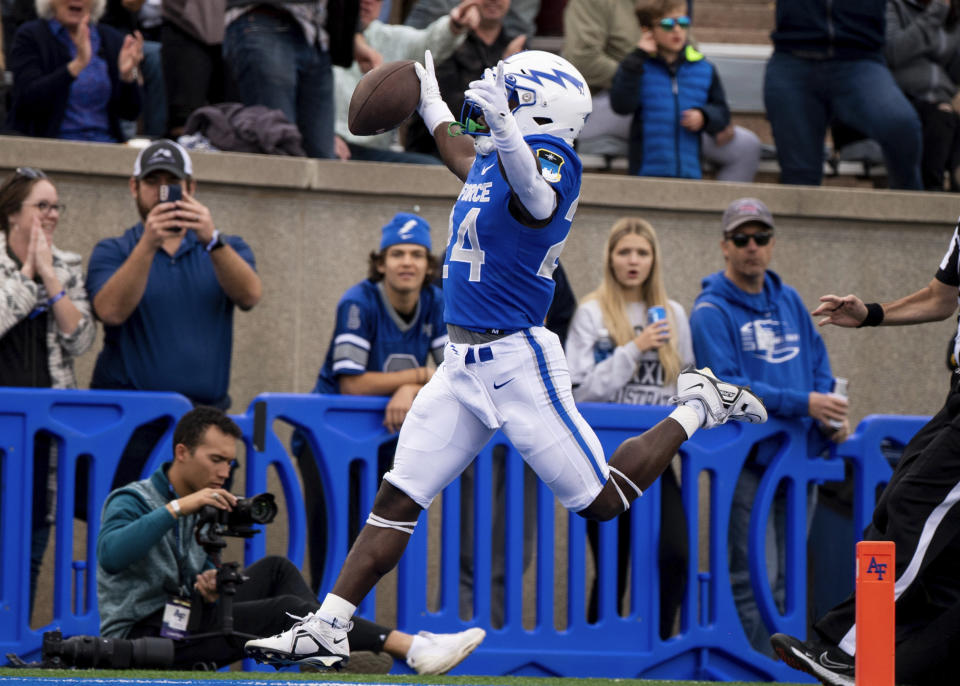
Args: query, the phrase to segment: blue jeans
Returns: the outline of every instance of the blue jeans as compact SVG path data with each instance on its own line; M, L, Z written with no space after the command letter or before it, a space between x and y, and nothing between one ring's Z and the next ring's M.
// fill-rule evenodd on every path
M764 101L776 145L782 183L790 184L821 185L823 169L823 146L828 125L835 118L878 142L883 149L890 188L921 189L920 163L922 150L921 126L916 112L897 86L885 63L874 60L816 60L799 58L787 53L774 52L766 67L764 86Z
M752 467L749 462L742 472L735 488L731 509L728 533L728 549L730 577L733 597L748 641L757 650L773 657L773 653L769 643L770 635L761 617L753 592L749 567L749 526L754 501L763 472L760 468ZM779 494L774 500L767 526L765 543L767 571L776 603L781 607L785 597L785 544L786 502Z
M334 129L333 74L329 54L318 46L307 44L301 30L293 18L251 11L232 22L226 29L222 54L234 76L241 99L247 105L261 105L282 111L290 121L296 124L303 138L303 148L310 157L334 158Z
M145 41L143 45L143 60L140 66L144 79L142 116L143 120L143 134L151 138L160 138L166 134L167 104L165 85L163 74L161 51L161 43L157 41Z
M753 592L749 567L749 532L750 518L764 469L748 461L741 473L735 488L731 509L728 533L728 557L732 593L745 634L754 649L769 656L775 657L769 642L770 634L762 618ZM765 531L765 547L767 575L776 605L782 613L785 601L786 545L786 494L778 492L774 499ZM812 487L808 492L808 509L807 530L810 524L815 503L815 491Z

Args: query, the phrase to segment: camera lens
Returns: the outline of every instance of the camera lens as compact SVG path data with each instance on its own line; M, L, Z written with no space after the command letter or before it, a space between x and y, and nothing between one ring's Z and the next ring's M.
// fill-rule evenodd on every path
M273 521L277 513L278 509L274 501L273 495L268 493L264 493L251 498L249 515L251 520L257 523L264 524Z

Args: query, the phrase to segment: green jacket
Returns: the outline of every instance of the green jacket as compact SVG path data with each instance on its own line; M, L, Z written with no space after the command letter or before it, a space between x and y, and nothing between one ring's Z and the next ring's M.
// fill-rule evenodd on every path
M166 503L178 497L167 478L170 463L165 463L148 479L136 482L111 492L104 505L97 543L97 591L102 637L125 638L134 624L163 608L170 595L190 597L197 574L212 566L204 550L193 538L197 514L174 518L165 507Z

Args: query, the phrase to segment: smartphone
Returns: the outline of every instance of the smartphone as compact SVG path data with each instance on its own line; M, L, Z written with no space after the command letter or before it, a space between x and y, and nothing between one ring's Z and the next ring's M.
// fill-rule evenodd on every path
M159 202L175 202L182 199L182 189L180 185L168 185L164 184L159 187ZM182 227L173 227L166 230L173 233L179 233L182 231Z
M175 202L182 199L182 189L180 185L161 185L159 189L159 198L160 202Z

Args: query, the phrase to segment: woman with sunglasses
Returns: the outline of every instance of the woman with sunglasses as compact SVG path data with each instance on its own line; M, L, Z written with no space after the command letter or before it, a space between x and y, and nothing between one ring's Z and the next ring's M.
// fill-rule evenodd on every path
M36 0L39 19L22 24L15 35L8 66L14 76L11 107L7 120L7 128L22 135L86 141L121 142L125 139L120 127L120 119L137 120L141 105L138 67L143 58L143 40L139 33L125 35L112 27L96 23L105 10L105 0Z
M714 136L730 124L730 113L719 76L714 65L688 43L688 33L691 23L685 0L639 0L635 11L643 34L637 46L620 64L614 76L609 94L612 111L622 115L632 115L629 148L629 172L633 175L701 179L701 132Z
M73 359L91 348L95 335L95 326L84 287L81 256L54 248L54 235L65 208L58 200L56 188L43 172L29 167L19 169L0 185L0 386L47 388L76 388ZM34 447L33 548L31 558L31 607L40 565L49 535L49 525L46 521L48 506L46 487L50 456L50 438L38 433Z
M667 297L663 282L660 247L653 226L641 218L625 217L615 222L608 235L603 254L602 278L598 288L584 298L572 320L565 350L573 386L573 397L578 402L607 402L644 405L668 405L670 397L676 393L676 379L682 368L693 365L694 357L689 327L683 306ZM675 457L673 468L661 474L661 526L659 560L661 601L660 616L660 633L663 638L671 636L686 582L687 540L684 514L677 475L679 464ZM627 586L627 568L630 556L630 512L618 519L618 600L623 601ZM597 580L591 588L588 621L597 621ZM598 526L588 521L588 537L596 560L598 548Z

